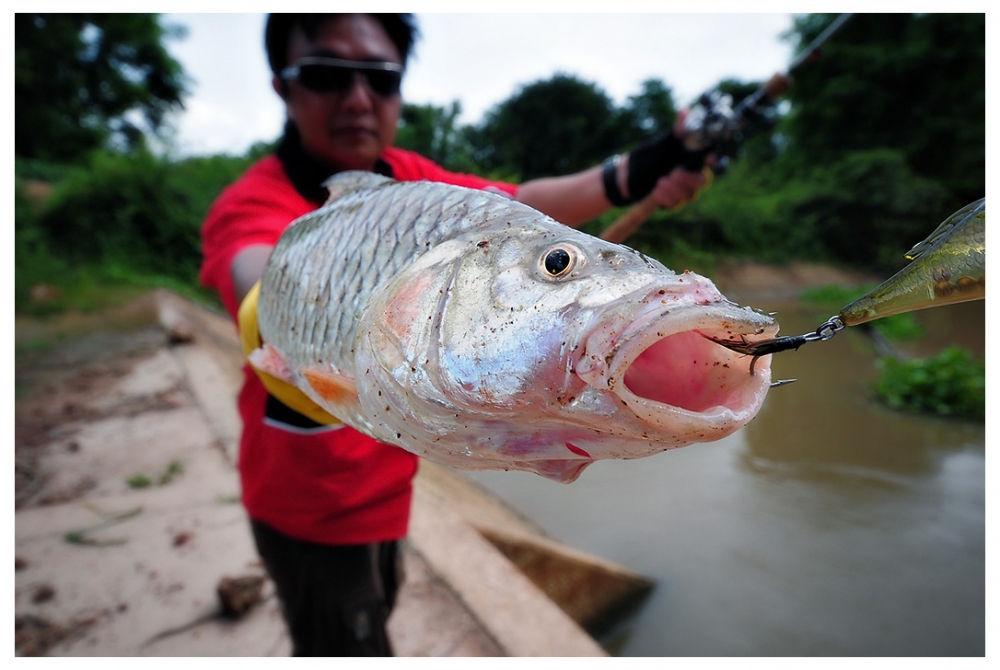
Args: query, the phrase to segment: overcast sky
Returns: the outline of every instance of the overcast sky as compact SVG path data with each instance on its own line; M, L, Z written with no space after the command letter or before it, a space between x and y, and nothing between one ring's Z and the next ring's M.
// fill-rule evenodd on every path
M792 27L792 14L465 14L417 12L420 35L404 81L403 98L408 103L446 105L458 100L464 108L460 123L476 123L488 109L511 96L519 86L563 72L597 84L619 105L640 90L642 80L658 77L673 89L677 103L684 105L722 79L763 80L784 68L792 58L792 44L780 37ZM241 153L254 142L278 137L284 117L282 103L270 86L270 76L263 49L264 14L165 14L163 22L187 27L186 39L167 41L167 48L193 80L185 111L174 121L178 131L174 142L182 154Z

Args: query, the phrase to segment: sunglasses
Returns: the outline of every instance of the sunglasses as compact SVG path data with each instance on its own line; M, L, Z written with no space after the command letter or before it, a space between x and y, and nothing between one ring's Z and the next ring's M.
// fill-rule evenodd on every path
M318 93L345 92L353 85L355 72L367 82L368 87L379 96L388 97L399 94L404 69L398 63L353 61L322 57L306 57L283 69L280 74L281 78L287 80L296 80L307 90Z

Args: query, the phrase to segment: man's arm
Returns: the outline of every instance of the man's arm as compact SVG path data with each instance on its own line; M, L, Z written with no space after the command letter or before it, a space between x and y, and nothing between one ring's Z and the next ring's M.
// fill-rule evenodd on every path
M254 285L262 276L268 259L273 249L273 245L255 244L246 247L236 254L230 266L236 303L239 304Z
M576 227L610 209L612 205L605 192L601 166L596 166L587 170L567 176L531 180L520 185L516 199L569 226ZM693 199L699 190L705 187L708 178L702 173L675 168L670 174L658 180L651 193L661 207L675 208ZM630 197L628 189L628 156L623 156L617 171L619 190L626 198Z
M615 166L613 177L620 197L627 201L636 202L650 194L660 207L676 208L690 201L708 182L706 175L699 171L690 171L678 166L688 156L683 141L684 134L683 123L687 111L681 111L672 132L644 143L627 154L621 155ZM575 174L560 177L535 179L524 183L518 189L517 200L535 208L562 223L576 227L610 209L614 204L609 197L604 178L604 166L600 165ZM715 161L713 155L705 158L705 164L710 165Z

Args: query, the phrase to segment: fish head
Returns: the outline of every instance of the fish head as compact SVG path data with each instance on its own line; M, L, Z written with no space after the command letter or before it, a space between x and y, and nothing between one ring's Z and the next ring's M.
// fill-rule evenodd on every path
M609 458L638 458L678 446L721 439L751 420L759 412L770 383L770 357L757 361L751 375L751 359L711 341L775 337L778 328L772 317L727 301L709 279L690 272L678 274L637 251L558 225L531 224L508 224L483 233L469 233L437 246L384 286L366 309L358 335L359 394L381 437L438 461L468 469L496 468L530 470L559 481L573 481L592 461Z

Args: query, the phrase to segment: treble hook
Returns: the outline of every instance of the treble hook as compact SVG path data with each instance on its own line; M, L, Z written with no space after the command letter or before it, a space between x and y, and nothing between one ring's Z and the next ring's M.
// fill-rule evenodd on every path
M708 338L720 345L736 352L753 356L749 370L752 376L754 372L754 367L757 359L763 356L790 350L797 350L804 344L808 342L828 340L845 327L839 316L833 316L818 327L815 331L801 335L765 339L754 342L748 342L745 337L741 335L741 342ZM774 384L779 385L793 380L785 380Z

